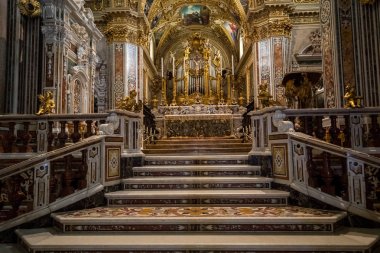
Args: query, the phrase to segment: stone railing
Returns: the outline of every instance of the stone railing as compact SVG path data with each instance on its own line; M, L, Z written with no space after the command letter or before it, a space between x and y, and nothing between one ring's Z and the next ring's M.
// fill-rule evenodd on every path
M380 108L360 108L358 109L304 109L298 110L290 109L282 110L288 120L292 121L294 125L295 131L304 133L337 145L375 155L380 155L380 127L379 123L380 117Z
M28 158L36 153L43 153L64 147L69 144L76 143L89 137L94 135L105 134L114 134L124 136L124 148L126 152L138 152L141 146L140 142L140 130L142 123L142 116L138 113L129 112L121 110L115 110L108 113L94 114L65 114L61 115L55 114L39 116L33 115L0 115L0 158L13 157L13 158L20 157ZM110 125L110 123L113 119L117 121ZM9 157L9 153L14 154ZM103 123L103 129L100 127ZM1 156L6 153L5 157Z
M376 144L376 142L366 142L362 139L358 140L355 138L363 138L363 134L368 128L374 131L377 127L377 117L375 121L375 109L355 110L312 110L308 113L304 111L297 112L280 107L273 107L251 113L253 134L253 146L250 155L252 161L262 165L266 162L271 164L264 166L264 173L273 177L276 183L287 185L306 195L347 211L378 222L380 221L380 159L364 151L371 149L376 154L377 148L366 145L357 145L361 143ZM300 124L298 119L292 122L297 117L306 117L302 120L314 117L320 117L311 122L306 124L310 135L294 131L303 129L304 122ZM341 138L348 138L352 144L352 148L345 148L345 141ZM340 125L339 133L336 129L339 123L346 122ZM333 132L342 137L331 137ZM316 137L318 131L320 131L320 139ZM292 121L284 120L291 117ZM359 128L355 123L361 124ZM345 132L343 129L350 130Z
M123 138L114 136L104 136L92 136L80 142L46 153L37 155L32 158L0 170L0 231L2 231L50 213L101 191L104 187L119 184L121 172L120 163L114 161L120 161L123 142Z
M101 114L69 114L61 115L55 114L39 116L33 115L0 115L0 153L40 153L50 151L64 146L68 143L75 143L90 136L98 134L99 125L105 122L108 115L106 112Z

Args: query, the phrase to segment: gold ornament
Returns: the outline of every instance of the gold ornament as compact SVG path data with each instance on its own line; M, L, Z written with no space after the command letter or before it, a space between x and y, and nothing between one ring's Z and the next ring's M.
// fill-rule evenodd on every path
M40 115L49 114L53 113L55 108L55 103L53 97L53 93L50 91L48 91L44 97L42 94L38 95L38 96L40 103L39 111L35 114L37 115Z
M130 92L130 96L127 96L120 101L117 107L119 109L135 112L140 112L142 108L142 102L140 99L137 103L136 100L137 93L135 90L131 90Z
M30 17L35 17L40 16L41 12L41 9L40 2L36 0L20 0L20 3L19 1L18 6L22 15Z

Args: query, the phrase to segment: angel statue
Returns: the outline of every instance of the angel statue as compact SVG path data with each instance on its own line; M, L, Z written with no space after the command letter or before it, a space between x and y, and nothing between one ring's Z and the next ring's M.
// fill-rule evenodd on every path
M131 90L130 92L130 96L127 96L120 101L117 107L119 109L136 112L140 112L142 108L142 102L140 99L137 103L136 100L137 93L135 90Z
M39 111L35 114L37 115L41 115L54 113L55 105L55 103L53 97L53 93L50 91L48 91L44 97L42 94L38 95L38 100L39 98L40 104Z

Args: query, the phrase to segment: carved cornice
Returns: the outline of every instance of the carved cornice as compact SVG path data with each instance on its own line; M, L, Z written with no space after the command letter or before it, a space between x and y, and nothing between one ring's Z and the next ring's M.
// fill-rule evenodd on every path
M141 15L137 15L129 11L118 11L116 12L110 12L105 15L101 21L97 22L97 24L110 43L115 42L126 42L146 47L148 46L148 32L149 28L145 18Z
M292 28L291 20L288 18L284 18L286 19L282 19L270 20L270 21L266 23L256 27L253 31L251 35L252 40L255 42L266 39L272 37L279 37L283 36L286 37L290 37Z
M290 17L293 25L294 24L310 24L319 23L320 21L320 12L318 11L310 11L308 12L299 12L291 14Z

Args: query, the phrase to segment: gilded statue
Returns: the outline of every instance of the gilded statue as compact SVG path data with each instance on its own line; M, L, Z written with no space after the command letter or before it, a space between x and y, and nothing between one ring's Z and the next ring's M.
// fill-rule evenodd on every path
M288 105L289 107L295 105L295 101L298 101L298 104L299 108L306 108L310 107L311 103L312 93L312 83L309 81L308 74L304 72L304 73L299 74L301 75L289 80L288 80L285 85L285 95L288 101Z
M349 83L347 83L345 87L345 93L344 98L346 101L345 108L355 108L360 107L360 101L361 97L357 97L356 94L356 92L354 86Z
M218 49L214 55L213 62L213 63L217 69L220 68L221 64L221 54L219 50Z
M53 97L53 93L50 91L48 91L44 97L42 94L38 95L38 100L39 98L40 104L39 110L36 114L36 115L40 115L49 114L53 113L55 108L55 103Z
M271 104L271 100L272 96L270 94L268 90L268 86L266 82L262 84L259 87L258 99L260 100L263 107L269 107Z
M131 90L129 96L127 96L121 100L118 104L117 108L120 109L135 112L140 112L142 108L143 105L141 100L140 99L137 103L136 100L137 93L135 90Z

